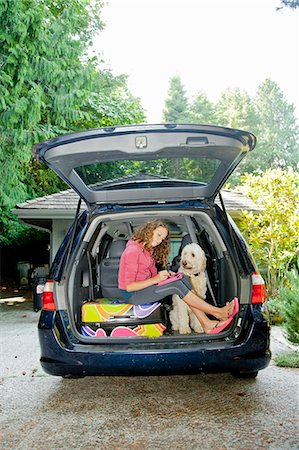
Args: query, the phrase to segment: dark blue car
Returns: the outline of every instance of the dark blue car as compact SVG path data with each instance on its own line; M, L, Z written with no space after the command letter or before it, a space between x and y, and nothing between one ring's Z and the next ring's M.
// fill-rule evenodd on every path
M47 373L64 377L80 377L88 375L162 375L222 372L229 372L238 377L253 378L270 363L269 336L269 325L266 312L264 283L237 227L225 210L220 191L225 182L247 153L254 149L257 139L249 132L213 126L193 125L169 125L165 124L116 127L84 131L55 138L37 145L34 150L37 158L53 170L80 195L76 217L55 258L43 296L43 306L38 326L41 349L41 365ZM191 328L185 335L175 330L171 318L172 296L165 297L161 302L136 307L124 302L118 287L117 278L120 257L135 228L152 219L163 219L170 229L171 249L168 267L177 272L182 250L187 243L197 243L203 249L207 263L205 272L207 301L216 306L223 306L228 299L237 298L239 310L229 327L214 336Z

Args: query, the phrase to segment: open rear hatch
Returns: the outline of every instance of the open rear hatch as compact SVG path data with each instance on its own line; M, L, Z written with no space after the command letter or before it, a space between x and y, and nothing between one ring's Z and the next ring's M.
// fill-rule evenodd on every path
M76 191L89 207L105 203L131 203L160 202L199 199L214 199L225 182L246 154L255 147L256 139L250 132L214 126L194 125L168 125L141 125L114 127L84 131L55 138L36 145L34 151L36 158L52 169L71 187Z

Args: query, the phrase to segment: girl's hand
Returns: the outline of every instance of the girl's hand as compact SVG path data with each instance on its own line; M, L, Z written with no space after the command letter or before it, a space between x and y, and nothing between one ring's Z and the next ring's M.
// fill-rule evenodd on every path
M157 280L156 282L158 283L162 281L165 281L168 277L169 279L169 272L167 270L163 270L159 272L158 273L155 278Z
M129 292L136 291L147 288L148 287L166 280L170 276L168 271L166 270L162 270L155 276L145 280L141 281L137 281L133 282L126 286L126 290Z

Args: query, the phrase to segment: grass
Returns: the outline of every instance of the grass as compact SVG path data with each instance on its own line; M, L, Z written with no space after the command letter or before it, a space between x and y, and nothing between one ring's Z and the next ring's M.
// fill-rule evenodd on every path
M280 367L299 368L299 352L294 351L292 352L288 352L282 353L276 356L275 358L275 362L278 367Z

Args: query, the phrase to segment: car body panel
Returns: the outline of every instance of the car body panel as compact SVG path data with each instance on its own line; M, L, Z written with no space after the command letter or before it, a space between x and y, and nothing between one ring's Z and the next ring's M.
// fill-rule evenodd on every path
M39 336L41 347L41 364L44 370L51 375L64 376L84 376L88 375L109 376L164 375L226 372L252 372L260 370L268 366L271 358L270 345L270 335L268 323L263 317L261 311L255 310L254 321L243 332L243 336L236 341L211 343L201 342L185 344L182 340L181 344L168 343L152 345L147 344L137 347L128 343L124 345L84 345L69 341L67 334L57 335L55 329L61 331L61 327L52 325L61 321L60 312L42 312L39 324Z

